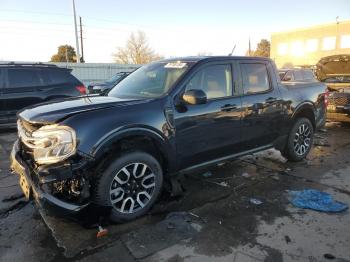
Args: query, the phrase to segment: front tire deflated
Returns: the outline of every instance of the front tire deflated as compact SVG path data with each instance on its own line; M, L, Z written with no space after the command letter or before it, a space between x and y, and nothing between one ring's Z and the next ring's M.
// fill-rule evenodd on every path
M110 219L114 222L120 222L132 220L147 213L157 199L161 191L163 183L163 171L159 162L151 155L144 152L136 151L125 153L112 161L99 175L95 184L94 193L94 202L99 205L112 207L110 215Z

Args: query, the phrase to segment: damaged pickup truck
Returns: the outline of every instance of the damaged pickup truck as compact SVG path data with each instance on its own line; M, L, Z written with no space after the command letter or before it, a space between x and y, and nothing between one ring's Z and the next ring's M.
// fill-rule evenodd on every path
M316 74L318 79L326 84L328 88L329 92L327 112L327 119L330 121L346 122L350 122L350 55L334 55L332 56L324 57L317 63L316 68Z
M145 65L127 77L106 95L86 96L41 104L24 110L18 114L18 140L13 145L11 169L19 175L21 186L27 198L33 197L41 207L55 206L61 210L76 213L90 205L108 207L111 221L128 221L145 214L155 202L163 187L163 183L178 174L186 173L252 153L274 147L280 150L285 157L292 161L299 161L306 157L312 147L314 131L324 122L326 108L325 87L324 83L281 84L275 65L270 59L253 57L193 57L164 60Z

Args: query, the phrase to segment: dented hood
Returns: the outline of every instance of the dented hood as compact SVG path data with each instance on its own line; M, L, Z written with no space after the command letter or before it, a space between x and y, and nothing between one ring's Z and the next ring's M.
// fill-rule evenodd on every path
M346 54L342 55L338 55L328 56L321 59L320 60L316 65L316 75L318 79L318 80L323 81L329 78L333 77L350 76L350 54Z
M104 96L85 96L83 97L70 98L61 100L56 100L49 102L36 105L26 108L20 112L19 111L18 117L32 123L38 123L43 124L56 123L73 115L86 112L95 110L99 110L111 107L120 106L141 100L128 99L124 99L112 97Z

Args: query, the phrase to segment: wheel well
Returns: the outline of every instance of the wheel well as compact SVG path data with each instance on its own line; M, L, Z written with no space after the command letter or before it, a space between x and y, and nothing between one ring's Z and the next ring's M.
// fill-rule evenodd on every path
M150 137L141 135L137 135L133 136L130 136L119 140L109 146L104 151L104 152L100 158L103 161L99 164L99 168L104 167L109 164L109 160L126 152L135 151L142 151L150 154L158 160L164 171L166 171L168 166L168 162L165 156L162 152L160 148L161 145L154 139Z
M295 121L300 118L304 117L308 119L309 119L312 124L314 129L315 129L316 125L315 120L315 116L313 110L310 108L305 108L301 109L296 113L294 117L294 121Z

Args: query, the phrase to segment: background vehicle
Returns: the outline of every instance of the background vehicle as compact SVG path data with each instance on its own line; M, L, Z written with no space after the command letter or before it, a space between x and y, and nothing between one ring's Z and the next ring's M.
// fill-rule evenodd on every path
M307 155L313 143L313 131L323 123L326 109L324 93L326 86L320 82L282 85L273 62L268 58L229 57L196 57L172 59L152 63L142 67L121 82L105 96L94 96L44 104L24 110L19 114L18 129L20 138L14 145L11 157L13 170L19 174L25 194L29 197L33 191L39 202L50 203L67 211L77 212L91 203L111 208L110 218L114 221L130 220L147 213L161 192L164 179L169 179L176 174L189 172L214 164L273 147L278 148L290 161L299 161Z
M320 81L326 83L329 91L328 103L327 112L327 120L333 121L350 122L350 55L335 55L322 58L317 64L316 73L317 76Z
M280 69L279 71L278 69L279 76L281 81L287 81L306 82L316 82L317 80L314 75L312 70L308 69Z
M60 68L54 65L42 64L31 64L7 63L5 64L0 64L0 127L15 125L16 123L16 113L20 110L28 106L59 98L77 96L85 94L86 90L83 84L71 74L69 69Z
M106 93L121 81L128 76L131 72L120 72L118 73L108 80L102 83L95 83L88 86L88 92L89 94L93 94Z

